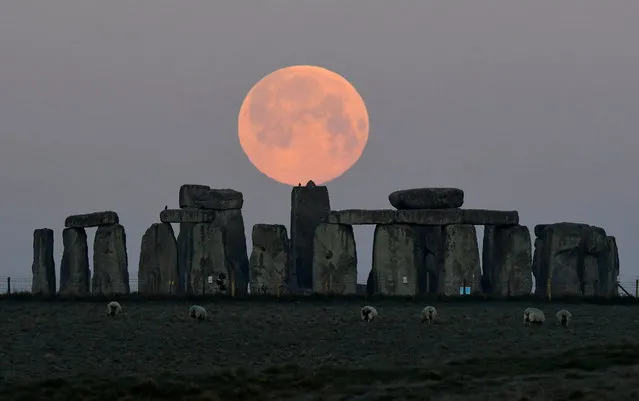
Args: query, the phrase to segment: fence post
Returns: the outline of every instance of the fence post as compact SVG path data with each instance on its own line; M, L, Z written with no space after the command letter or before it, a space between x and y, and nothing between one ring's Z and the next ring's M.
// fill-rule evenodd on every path
M639 297L639 279L637 279L635 283L635 296L636 298Z
M11 294L11 277L7 277L7 294Z
M547 294L548 300L551 300L552 296L551 291L551 280L549 277L547 280Z

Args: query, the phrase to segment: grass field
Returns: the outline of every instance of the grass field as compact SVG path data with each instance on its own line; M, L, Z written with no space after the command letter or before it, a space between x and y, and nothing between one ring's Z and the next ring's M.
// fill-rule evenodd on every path
M421 304L384 301L373 303L379 310L379 320L368 323L360 321L359 310L363 302L202 302L211 315L211 321L197 322L188 318L189 302L121 303L126 313L115 318L104 317L104 303L76 302L24 302L3 300L0 304L0 399L46 400L241 400L349 400L580 400L637 399L639 395L639 307L623 305L553 304L537 305L546 313L547 325L528 329L522 325L522 312L530 303L500 302L466 303L434 303L442 318L436 325L419 324ZM565 306L573 313L574 325L566 330L555 325L554 313Z

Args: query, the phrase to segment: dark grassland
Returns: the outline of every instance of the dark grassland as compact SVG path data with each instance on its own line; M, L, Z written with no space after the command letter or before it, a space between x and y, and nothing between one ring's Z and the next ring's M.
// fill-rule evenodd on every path
M267 302L199 301L210 312L210 321L197 322L188 318L189 301L121 302L125 314L111 319L104 316L106 302L47 302L4 299L0 301L0 399L5 400L238 400L504 400L601 400L639 399L639 307L635 305L610 305L502 302L430 302L439 309L441 321L436 325L419 324L423 303L388 301L315 301ZM536 305L546 313L546 325L527 329L522 322L523 308ZM554 314L563 307L573 312L573 326L565 330L555 325ZM367 303L378 307L379 319L369 323L360 321L359 309Z

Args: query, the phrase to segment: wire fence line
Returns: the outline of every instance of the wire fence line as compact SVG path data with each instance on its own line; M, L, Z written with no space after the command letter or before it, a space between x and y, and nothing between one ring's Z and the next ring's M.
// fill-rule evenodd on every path
M186 292L195 295L213 295L217 294L236 295L288 295L291 291L283 280L252 280L245 289L238 289L232 282L216 280L211 276L200 279L192 279L184 291L179 290L177 281L161 282L157 280L147 282L133 278L124 283L111 280L107 283L101 283L98 289L92 290L92 282L87 282L84 286L75 284L72 288L56 289L59 293L74 295L93 293L97 294L118 293L173 294ZM464 281L446 281L431 285L420 286L416 283L411 284L405 281L383 281L376 283L377 293L389 295L411 296L416 294L420 288L430 290L424 291L433 294L444 292L447 295L470 295L483 292L480 287ZM367 285L364 280L326 280L315 288L303 291L303 293L344 294L365 294ZM588 285L559 285L547 282L543 294L586 296L611 295L611 289L601 289L596 280ZM0 294L15 293L31 293L33 283L30 277L0 277ZM618 286L612 291L612 295L639 297L639 276L626 276L617 282ZM516 288L509 291L506 287L495 291L487 291L494 295L528 295L518 293ZM531 294L537 293L534 284Z

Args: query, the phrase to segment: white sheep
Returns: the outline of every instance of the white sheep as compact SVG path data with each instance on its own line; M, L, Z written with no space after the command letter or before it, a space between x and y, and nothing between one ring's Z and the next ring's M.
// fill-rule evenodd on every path
M122 313L122 308L118 301L112 301L110 302L109 302L106 308L106 316L112 317Z
M372 306L364 306L361 310L361 316L362 320L367 321L371 321L375 319L378 315L377 309Z
M544 313L540 310L536 308L526 308L524 311L524 325L529 326L532 324L542 325L545 321L545 317Z
M435 307L431 306L427 306L422 310L421 315L421 321L422 323L427 322L430 324L434 322L437 318L438 317L438 313Z
M203 320L207 319L207 312L205 308L201 306L197 305L192 305L189 310L189 317L190 317L197 320Z
M557 321L558 324L563 327L567 327L572 317L571 313L567 310L563 309L556 313L556 317Z

